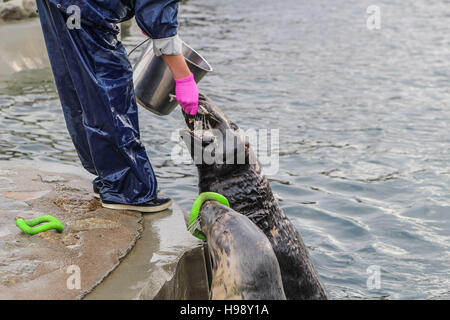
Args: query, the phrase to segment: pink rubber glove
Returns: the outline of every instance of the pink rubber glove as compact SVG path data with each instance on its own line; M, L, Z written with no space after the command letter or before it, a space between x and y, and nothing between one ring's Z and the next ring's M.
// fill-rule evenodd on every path
M198 109L198 105L199 95L197 85L195 81L192 72L191 75L185 78L175 79L176 85L175 91L176 95L176 98L184 111L188 114L193 115L197 113Z

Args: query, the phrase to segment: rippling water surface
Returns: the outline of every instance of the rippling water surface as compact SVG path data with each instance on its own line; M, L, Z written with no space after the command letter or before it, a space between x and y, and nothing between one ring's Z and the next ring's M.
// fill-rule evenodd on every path
M369 31L366 26L366 9L374 1L232 0L190 0L182 5L180 12L180 35L207 58L215 70L200 83L200 89L210 96L244 129L273 128L280 130L280 168L278 174L270 176L272 186L286 212L311 250L312 256L332 298L450 298L449 255L450 213L450 89L450 5L446 0L378 1L381 11L381 30ZM0 160L25 159L77 163L77 157L66 130L50 70L21 72L0 81ZM141 109L140 116L142 135L162 188L188 210L197 192L197 172L192 164L177 164L169 158L176 143L170 139L184 124L178 111L166 117L159 117ZM129 50L143 39L135 27L124 31L123 42ZM367 286L369 266L380 267L381 281L379 289Z

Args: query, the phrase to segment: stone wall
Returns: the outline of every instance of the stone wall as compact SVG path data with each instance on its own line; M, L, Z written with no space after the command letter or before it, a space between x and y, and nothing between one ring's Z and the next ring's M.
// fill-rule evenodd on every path
M20 20L34 17L38 17L36 5L36 0L13 0L5 2L0 0L0 20L7 21Z

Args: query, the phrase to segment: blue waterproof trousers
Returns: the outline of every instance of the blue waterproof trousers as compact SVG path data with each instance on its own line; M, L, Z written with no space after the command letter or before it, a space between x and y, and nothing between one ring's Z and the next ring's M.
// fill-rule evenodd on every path
M67 127L84 168L96 176L94 186L100 188L101 199L112 202L128 204L140 204L155 199L157 190L157 181L145 149L140 140L137 105L135 99L132 77L132 69L123 45L117 39L118 29L116 23L129 19L136 13L136 17L141 16L152 17L159 12L151 4L147 6L144 0L140 1L142 8L149 10L149 15L142 9L138 16L138 4L134 1L110 1L109 6L105 6L106 1L73 0L69 1L62 0L62 5L51 0L37 0L39 14L47 48ZM137 23L149 34L157 34L161 37L176 35L176 1L156 0L155 3L165 3L165 16L171 18L161 27L153 28L142 20ZM81 28L69 29L66 24L69 17L66 11L69 2L73 4L78 4L81 9ZM152 21L165 21L154 17Z

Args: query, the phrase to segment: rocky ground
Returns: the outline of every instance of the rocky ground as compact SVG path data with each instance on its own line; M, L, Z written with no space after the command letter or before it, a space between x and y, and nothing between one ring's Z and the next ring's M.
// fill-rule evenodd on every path
M36 4L36 0L11 0L4 2L0 2L0 19L5 21L14 20L20 20L28 18L36 17L38 16Z

